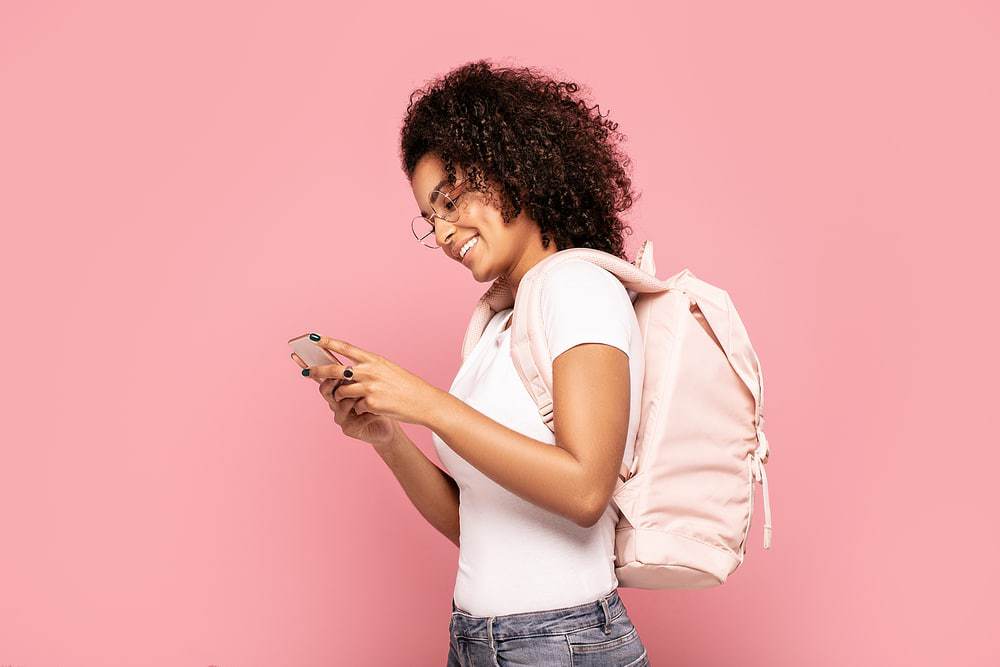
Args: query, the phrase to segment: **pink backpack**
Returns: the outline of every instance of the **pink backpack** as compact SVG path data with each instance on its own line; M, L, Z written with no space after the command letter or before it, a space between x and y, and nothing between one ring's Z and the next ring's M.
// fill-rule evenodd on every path
M540 416L553 433L552 369L539 307L540 285L548 270L566 260L585 259L611 272L622 281L632 300L644 341L645 371L641 411L632 465L623 462L612 500L619 512L615 543L616 574L621 587L650 589L707 587L720 584L743 562L752 517L755 482L762 483L764 506L764 549L770 549L771 519L765 466L769 447L763 431L763 377L760 363L728 292L697 278L687 268L665 280L656 279L652 243L647 239L632 264L609 253L586 248L569 248L544 258L523 276L515 303L505 277L498 278L478 301L461 348L463 361L472 350L495 313L514 305L511 352L516 370L539 407Z

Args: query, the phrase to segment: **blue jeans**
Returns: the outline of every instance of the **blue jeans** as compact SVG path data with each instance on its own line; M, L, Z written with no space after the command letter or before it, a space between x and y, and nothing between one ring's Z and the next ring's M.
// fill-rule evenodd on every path
M487 617L473 616L452 602L448 667L502 667L506 665L524 665L580 667L646 667L650 665L646 650L616 590L595 601L571 607Z

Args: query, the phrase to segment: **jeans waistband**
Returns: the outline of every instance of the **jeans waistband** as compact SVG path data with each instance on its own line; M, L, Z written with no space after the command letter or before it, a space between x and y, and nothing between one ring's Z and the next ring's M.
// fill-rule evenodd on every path
M570 607L485 617L474 616L458 607L452 597L452 617L453 631L456 635L487 640L498 640L516 637L562 634L590 627L602 626L609 627L612 621L626 611L617 589L594 601Z

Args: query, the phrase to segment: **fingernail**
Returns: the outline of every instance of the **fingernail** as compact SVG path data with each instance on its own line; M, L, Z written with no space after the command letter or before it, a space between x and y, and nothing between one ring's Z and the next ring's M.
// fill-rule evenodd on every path
M304 368L306 369L302 369L302 375L305 376L309 376L310 372L310 369L308 368Z
M309 336L310 340L318 342L321 338L321 336L315 333L310 333Z

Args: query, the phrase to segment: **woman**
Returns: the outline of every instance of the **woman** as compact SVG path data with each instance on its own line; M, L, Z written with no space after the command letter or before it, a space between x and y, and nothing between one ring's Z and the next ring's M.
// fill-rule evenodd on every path
M314 378L345 434L373 444L423 516L461 549L452 606L448 665L649 665L646 650L618 594L614 565L614 536L618 515L610 500L622 460L632 461L644 364L641 335L629 294L614 275L581 259L553 268L540 299L552 361L555 434L546 427L514 368L509 352L512 308L497 312L445 393L383 357L340 340L314 335L321 346L356 363L305 368L302 373ZM454 70L413 95L401 130L401 158L421 214L411 224L416 240L463 264L477 282L486 283L506 275L513 290L531 266L564 248L589 247L624 257L620 214L634 203L626 159L616 148L617 126L574 97L576 84L554 81L532 68L501 68L481 60ZM401 430L400 421L428 426L445 471L432 463Z

